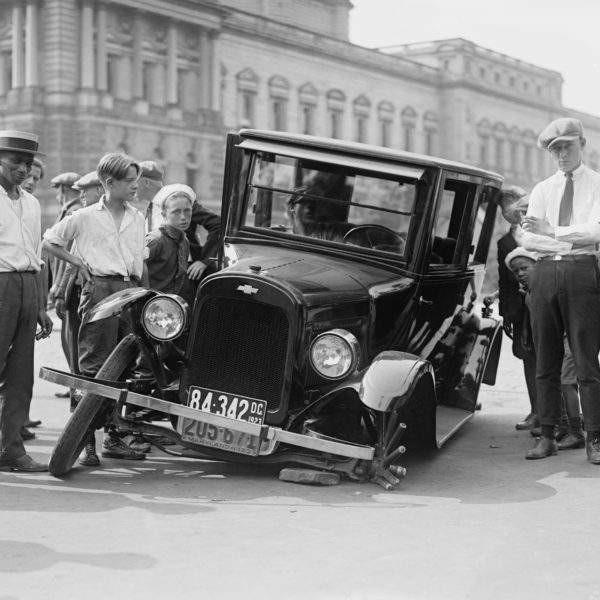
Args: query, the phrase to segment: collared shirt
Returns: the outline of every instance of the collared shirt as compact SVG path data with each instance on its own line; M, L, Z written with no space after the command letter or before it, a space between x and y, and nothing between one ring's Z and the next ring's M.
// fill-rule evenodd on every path
M98 203L78 210L55 225L44 233L44 239L53 244L64 247L70 240L76 240L78 254L93 275L101 276L120 275L141 278L143 271L143 262L146 255L145 243L144 218L140 212L127 203L125 205L125 213L118 229L112 215L105 204L105 195Z
M521 243L526 249L538 252L542 255L551 254L588 254L596 252L596 244L600 242L600 174L581 164L573 173L574 196L571 224L567 226L558 226L560 205L566 182L565 172L559 171L535 186L530 195L527 215L547 220L555 229L555 238L523 231Z
M19 199L16 203L9 197L5 189L0 185L0 272L27 271L40 272L42 263L41 258L41 214L39 202L34 196L19 188Z
M148 249L147 268L151 287L157 290L169 293L180 293L185 283L189 252L189 243L184 232L164 225L146 235L146 244Z

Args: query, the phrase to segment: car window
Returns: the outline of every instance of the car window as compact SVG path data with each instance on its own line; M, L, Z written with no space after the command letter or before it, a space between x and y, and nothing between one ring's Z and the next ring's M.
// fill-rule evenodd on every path
M276 155L263 153L257 155L249 186L245 227L279 232L287 235L355 246L400 255L404 254L414 212L417 182L397 175L364 172L338 165L331 165Z

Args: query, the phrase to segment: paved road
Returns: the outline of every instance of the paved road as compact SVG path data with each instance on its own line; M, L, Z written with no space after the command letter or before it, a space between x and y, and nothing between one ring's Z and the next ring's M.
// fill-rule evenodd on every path
M344 482L337 487L315 488L280 482L274 469L257 469L172 457L154 452L141 464L104 460L101 469L79 469L62 481L47 475L0 473L0 600L62 598L149 600L166 598L322 600L470 600L543 598L547 600L600 600L600 573L598 569L598 498L600 494L600 468L586 463L583 450L569 451L542 461L525 461L523 455L532 442L528 434L514 430L514 423L526 414L526 399L520 365L512 356L506 343L497 385L482 389L482 411L439 452L405 455L408 475L398 492L385 492L375 486ZM39 380L31 413L44 421L36 439L27 445L34 457L47 459L68 414L67 400L54 398L58 387ZM37 346L37 365L64 367L57 332Z

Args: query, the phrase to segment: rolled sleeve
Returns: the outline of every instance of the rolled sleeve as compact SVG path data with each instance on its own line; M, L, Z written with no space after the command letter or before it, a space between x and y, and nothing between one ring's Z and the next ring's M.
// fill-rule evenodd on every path
M58 246L65 247L69 242L77 237L77 222L73 219L74 215L70 215L54 225L44 233L43 238L50 243Z

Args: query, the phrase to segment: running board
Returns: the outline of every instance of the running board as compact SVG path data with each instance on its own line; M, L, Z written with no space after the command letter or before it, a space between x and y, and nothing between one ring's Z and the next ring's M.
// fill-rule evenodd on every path
M473 417L473 413L460 408L452 407L444 405L438 405L436 409L436 444L439 449L443 444L467 422Z

